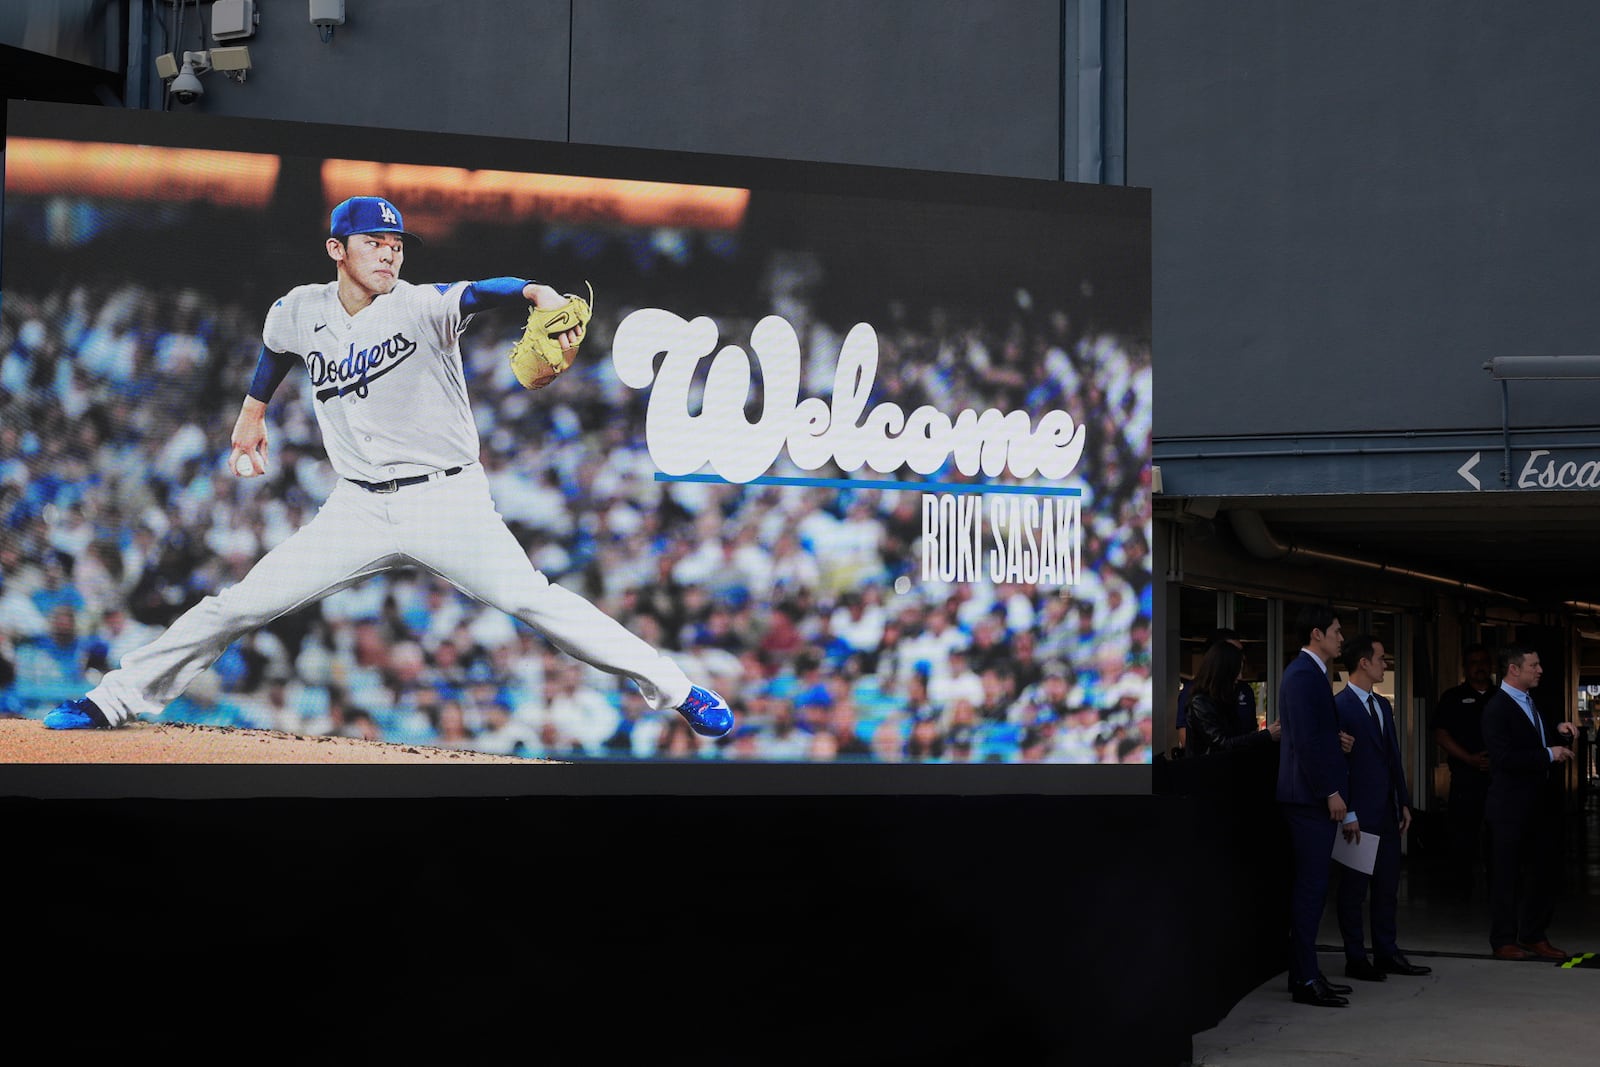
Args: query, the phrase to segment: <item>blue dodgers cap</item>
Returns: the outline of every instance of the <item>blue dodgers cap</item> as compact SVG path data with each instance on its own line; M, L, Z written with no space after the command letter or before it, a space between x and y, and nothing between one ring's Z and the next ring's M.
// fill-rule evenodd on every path
M329 237L344 238L358 234L381 233L397 233L409 240L416 241L420 239L405 230L403 219L399 211L392 203L380 197L359 196L349 198L335 207L331 213Z

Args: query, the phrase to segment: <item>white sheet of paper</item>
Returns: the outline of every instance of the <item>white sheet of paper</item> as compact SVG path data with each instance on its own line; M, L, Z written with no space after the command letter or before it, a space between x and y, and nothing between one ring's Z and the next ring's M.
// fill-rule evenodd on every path
M1360 833L1358 842L1352 843L1347 841L1341 827L1336 833L1332 853L1333 860L1370 876L1375 865L1379 839L1377 835L1365 832Z

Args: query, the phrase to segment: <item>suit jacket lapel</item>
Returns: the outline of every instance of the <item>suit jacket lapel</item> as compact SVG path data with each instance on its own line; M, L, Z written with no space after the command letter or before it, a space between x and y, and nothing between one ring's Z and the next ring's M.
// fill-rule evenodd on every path
M1380 696L1379 705L1387 716L1388 736L1386 747L1386 755L1389 761L1393 790L1397 807L1404 804L1406 797L1403 756L1400 750L1392 707Z
M1529 700L1533 710L1533 715L1537 722L1530 718L1528 713L1516 699L1502 689L1501 694L1505 698L1511 714L1515 716L1528 742L1527 748L1541 748L1550 743L1548 739L1550 732L1549 725L1545 722L1541 710L1529 694Z
M1529 718L1528 713L1515 699L1511 699L1512 707L1531 743L1529 747L1542 747L1541 724L1537 724ZM1534 704L1533 713L1535 717L1539 716L1538 706Z
M1377 702L1380 714L1384 717L1384 746L1387 755L1398 756L1398 738L1392 707L1383 697L1377 697Z

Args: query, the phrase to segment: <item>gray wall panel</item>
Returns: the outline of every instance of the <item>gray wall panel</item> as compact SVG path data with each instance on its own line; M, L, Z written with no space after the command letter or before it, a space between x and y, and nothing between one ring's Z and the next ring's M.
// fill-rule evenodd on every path
M706 0L649 4L634 0L579 0L574 25L573 140L590 143L1048 178L1059 175L1060 7L1058 0L1001 0L961 6L917 0Z
M1592 88L1600 30L1592 5L1569 0L1530 7L1480 0L1400 5L1374 0L1336 5L1287 5L1271 0L1212 5L1154 0L1129 6L1129 183L1153 188L1157 433L1161 435L1500 426L1499 394L1479 365L1493 355L1600 351L1594 234L1600 233L1600 202L1591 188L1600 167L1600 98ZM1600 383L1513 388L1513 418L1522 425L1593 422Z
M244 85L233 84L216 71L204 76L206 95L197 108L209 114L309 121L399 129L491 135L548 140L567 139L568 0L449 0L347 0L347 21L326 45L309 21L306 0L266 0L256 36L241 42L249 47L253 66ZM202 47L191 7L183 45L170 49L176 53ZM164 50L159 29L154 35L156 51Z

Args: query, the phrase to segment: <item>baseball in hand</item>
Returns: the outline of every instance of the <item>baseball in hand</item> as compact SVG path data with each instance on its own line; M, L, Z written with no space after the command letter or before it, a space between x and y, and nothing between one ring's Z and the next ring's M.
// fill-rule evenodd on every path
M237 475L248 477L255 473L254 463L248 454L240 454L234 464Z

